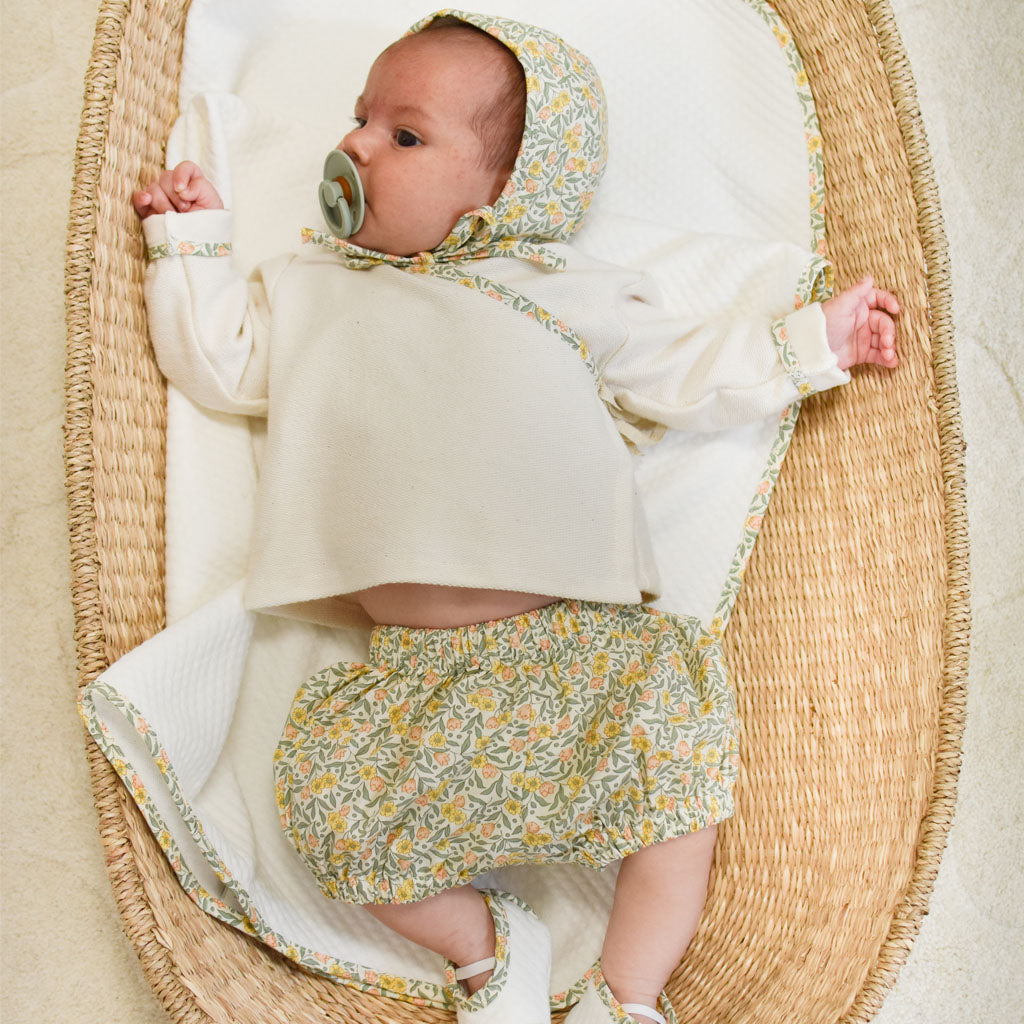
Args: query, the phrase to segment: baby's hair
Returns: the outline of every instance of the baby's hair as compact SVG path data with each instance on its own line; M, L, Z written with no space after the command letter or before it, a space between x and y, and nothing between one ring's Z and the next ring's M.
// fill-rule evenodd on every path
M519 151L525 126L526 98L525 74L519 61L505 45L482 29L451 15L436 18L422 29L420 34L431 31L461 31L481 35L502 51L506 59L502 60L503 76L497 95L491 102L482 104L474 116L472 127L483 146L482 162L486 168L511 173Z

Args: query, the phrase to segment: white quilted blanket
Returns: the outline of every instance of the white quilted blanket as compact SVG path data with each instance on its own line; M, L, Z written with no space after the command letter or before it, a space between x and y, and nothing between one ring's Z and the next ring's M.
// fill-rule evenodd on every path
M359 907L333 903L323 896L279 829L270 760L292 696L306 676L337 659L364 660L368 635L246 613L240 599L261 437L258 423L200 410L172 389L169 399L167 518L167 629L114 665L83 693L82 708L87 725L133 793L184 887L212 915L263 940L307 967L382 993L448 1006L441 959L390 932ZM577 244L600 258L650 269L679 309L763 311L767 321L792 309L803 271L822 237L820 146L806 82L788 35L761 0L665 0L632 5L627 19L607 0L504 0L481 8L550 27L591 57L602 75L610 107L611 155L607 176ZM297 244L300 227L321 225L315 191L324 154L348 129L352 105L374 55L430 9L422 0L353 5L324 0L192 0L181 77L181 117L168 144L167 163L197 159L235 213L234 257L243 269ZM725 624L796 416L795 408L779 421L697 439L672 433L639 461L638 473L665 588L660 606ZM617 870L557 865L508 868L477 880L521 895L549 923L554 943L552 1006L576 1001L581 975L599 956Z

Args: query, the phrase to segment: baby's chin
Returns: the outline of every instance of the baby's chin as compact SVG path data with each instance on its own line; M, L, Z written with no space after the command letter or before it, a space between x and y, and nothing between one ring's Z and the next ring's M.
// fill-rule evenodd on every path
M387 255L402 257L411 257L440 245L449 232L445 231L433 244L414 247L416 241L400 237L386 230L381 230L380 225L366 222L369 210L359 231L348 237L345 241L369 250Z

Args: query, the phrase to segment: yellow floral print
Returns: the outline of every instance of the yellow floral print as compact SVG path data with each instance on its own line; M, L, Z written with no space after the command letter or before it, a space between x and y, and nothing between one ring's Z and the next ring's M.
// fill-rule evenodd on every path
M696 621L643 606L563 601L508 619L443 631L379 625L372 633L369 667L338 663L315 675L298 691L273 764L282 825L327 895L355 902L418 900L506 864L567 860L600 866L649 844L713 824L732 813L732 789L738 768L734 699L723 667L719 642ZM423 686L433 695L423 702Z

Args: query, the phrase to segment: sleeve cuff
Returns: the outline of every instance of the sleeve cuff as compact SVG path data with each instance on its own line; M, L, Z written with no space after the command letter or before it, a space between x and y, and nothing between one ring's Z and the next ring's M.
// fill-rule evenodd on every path
M150 259L174 255L224 256L231 253L231 211L219 209L181 213L173 212L148 217L142 222L147 254Z
M800 397L849 382L851 374L838 368L837 358L828 346L825 325L825 318L820 303L815 302L775 321L771 329L778 355Z

